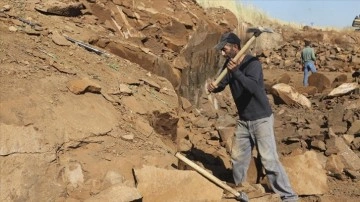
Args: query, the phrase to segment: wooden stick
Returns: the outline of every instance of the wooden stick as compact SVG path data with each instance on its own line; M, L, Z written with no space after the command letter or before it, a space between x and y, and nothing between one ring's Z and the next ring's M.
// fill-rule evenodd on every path
M236 61L238 61L244 54L253 42L255 40L256 36L254 34L241 49L236 55L233 60ZM228 72L228 70L229 69L225 68L224 69L214 82L214 83L216 87L225 76Z
M223 182L199 166L188 159L184 156L178 152L174 155L178 158L194 169L201 174L219 186L233 194L236 198L240 197L240 193Z

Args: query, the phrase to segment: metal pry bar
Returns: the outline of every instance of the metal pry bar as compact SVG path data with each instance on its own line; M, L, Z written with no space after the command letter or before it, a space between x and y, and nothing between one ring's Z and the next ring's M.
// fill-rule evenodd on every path
M94 52L99 55L104 55L109 56L109 54L101 50L95 48L88 44L81 41L76 40L64 35L65 38L70 41L80 46L81 47L85 48L86 50Z

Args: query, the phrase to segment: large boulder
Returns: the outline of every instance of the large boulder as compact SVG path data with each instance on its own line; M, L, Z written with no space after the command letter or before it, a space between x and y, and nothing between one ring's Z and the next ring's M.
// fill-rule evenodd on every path
M172 201L177 202L194 201L220 201L222 197L223 190L202 176L198 173L194 171L188 171L170 170L158 168L150 166L144 166L143 168L134 170L135 176L138 184L137 185L138 190L140 191L143 197L143 201L145 202L149 201L153 202L158 201Z
M315 86L318 90L318 92L322 92L326 89L331 87L331 84L330 79L323 74L321 73L314 73L310 75L308 79L309 85L310 86Z
M355 83L344 83L332 90L328 95L329 97L340 96L351 92L354 91L354 90L359 88L359 84L354 82Z
M291 105L297 104L308 108L311 108L311 103L309 99L308 99L303 95L297 92L295 88L294 88L289 85L282 83L280 83L273 86L272 87L275 96L277 96L281 98L286 104Z
M282 158L283 165L288 174L292 186L295 192L300 195L307 195L324 194L328 192L327 178L326 173L319 161L317 157L316 152L312 151L308 151L303 154L294 156L290 156Z

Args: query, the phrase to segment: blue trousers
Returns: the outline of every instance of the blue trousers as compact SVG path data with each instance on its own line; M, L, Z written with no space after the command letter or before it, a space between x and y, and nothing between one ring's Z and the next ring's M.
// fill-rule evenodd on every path
M278 157L273 127L274 119L273 114L272 116L252 121L246 121L238 120L237 124L237 128L234 136L231 154L231 158L233 167L233 175L236 186L245 181L247 171L250 163L252 147L253 148L255 144L261 157L261 160L271 187L275 193L278 193L283 201L297 201L298 197L293 191L286 173Z
M309 72L311 71L313 73L317 72L316 69L316 68L313 61L308 61L304 63L304 75L303 84L304 86L308 86L308 82Z

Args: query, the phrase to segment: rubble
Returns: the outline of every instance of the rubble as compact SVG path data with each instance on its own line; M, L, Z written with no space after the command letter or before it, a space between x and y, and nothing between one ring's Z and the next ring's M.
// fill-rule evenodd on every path
M179 200L192 201L195 197L210 201L234 200L224 198L222 190L193 171L180 171L181 166L173 154L177 151L182 151L197 164L203 167L227 183L232 183L231 147L238 114L229 89L217 94L206 95L204 88L206 79L214 77L223 60L213 48L223 31L234 30L246 41L246 23L237 21L235 15L224 9L211 9L205 10L194 1L141 1L120 0L107 1L79 0L75 7L75 15L71 11L73 3L69 0L61 0L62 6L58 7L50 1L31 1L17 2L6 0L0 7L0 30L1 34L0 69L1 96L0 103L0 130L2 135L0 153L1 201L44 201L110 201L115 199L153 201ZM326 200L329 195L339 201L356 200L358 196L360 140L359 134L360 104L357 81L351 81L359 70L359 34L320 30L311 28L306 31L274 25L276 32L271 36L261 36L251 50L262 61L267 93L274 113L276 141L281 160L287 168L291 181L303 201ZM280 197L266 188L264 175L261 169L255 146L247 179L254 189L252 201L277 201ZM303 87L299 53L304 38L311 38L317 55L318 73L311 75L309 79L310 87ZM90 47L111 53L111 57L101 54L93 54L66 41L65 34ZM276 90L280 86L284 87L286 91ZM350 88L343 90L343 86L350 84Z

